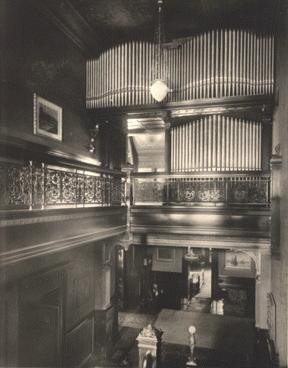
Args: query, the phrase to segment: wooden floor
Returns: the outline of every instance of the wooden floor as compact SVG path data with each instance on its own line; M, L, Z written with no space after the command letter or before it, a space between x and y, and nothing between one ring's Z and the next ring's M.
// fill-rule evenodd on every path
M249 319L235 317L214 315L194 312L164 309L160 312L155 324L155 328L160 328L163 332L162 342L171 344L188 345L188 332L187 330L190 325L194 325L197 329L196 340L197 347L225 352L252 356L254 351L255 335L253 321Z

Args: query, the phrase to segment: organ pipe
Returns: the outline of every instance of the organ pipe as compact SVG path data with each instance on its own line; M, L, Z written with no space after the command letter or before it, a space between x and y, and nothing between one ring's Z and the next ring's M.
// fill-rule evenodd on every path
M218 115L210 115L191 122L175 126L171 128L171 172L215 171L225 170L228 171L254 171L261 170L261 144L262 126L260 122L256 122L235 118Z
M174 101L204 98L212 98L261 94L272 94L274 89L274 39L272 35L264 35L242 30L214 30L179 41L180 45L167 44L163 45L160 70L162 75L157 76L156 66L157 48L156 44L140 41L132 42L116 46L104 52L96 59L88 60L86 70L87 76L86 80L87 108L115 106L129 106L153 103L153 99L149 92L149 87L157 77L166 79L172 92L166 97L167 101Z

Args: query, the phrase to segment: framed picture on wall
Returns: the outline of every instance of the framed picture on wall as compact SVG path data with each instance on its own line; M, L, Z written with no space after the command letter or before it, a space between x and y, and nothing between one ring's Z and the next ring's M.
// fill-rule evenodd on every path
M226 251L225 254L225 269L229 269L246 270L251 270L251 264L252 260L247 254L238 252L234 252Z
M62 141L62 108L51 102L41 97L34 93L33 98L33 114L34 134L44 136L61 141Z
M242 252L227 250L219 253L219 274L234 277L255 277L255 264L251 257L247 254Z

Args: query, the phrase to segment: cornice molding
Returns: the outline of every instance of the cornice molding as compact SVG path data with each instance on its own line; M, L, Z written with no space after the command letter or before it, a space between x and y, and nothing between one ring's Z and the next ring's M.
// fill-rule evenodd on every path
M133 244L137 245L158 246L189 247L188 246L199 248L203 248L232 249L236 248L249 250L254 249L260 249L264 251L269 251L271 244L270 238L240 237L235 237L224 235L216 237L214 234L208 235L202 235L194 236L196 235L166 234L154 234L148 233L146 234L133 234Z
M162 118L169 114L169 120L173 125L182 119L186 119L190 117L195 117L216 114L230 115L234 117L238 117L257 120L261 120L267 124L271 124L274 104L274 97L270 95L254 95L250 96L241 96L218 98L201 99L148 105L106 108L99 108L90 111L97 111L97 115L104 119L107 116L116 116L123 115L129 118Z
M244 242L251 237L254 239L270 239L270 232L262 230L256 230L254 231L246 228L243 236L243 228L229 229L224 227L219 229L214 228L210 226L194 226L196 227L178 225L174 226L148 225L132 225L131 230L132 234L141 234L147 236L153 234L157 237L160 236L174 236L181 235L190 237L191 236L207 236L209 233L208 237L226 237L228 238L241 237L243 243Z
M33 210L21 211L17 210L5 211L0 211L0 228L6 228L9 226L18 226L57 222L71 220L77 220L80 216L81 219L98 218L106 217L113 216L121 216L126 214L126 207L96 207L76 208L62 208L39 210Z

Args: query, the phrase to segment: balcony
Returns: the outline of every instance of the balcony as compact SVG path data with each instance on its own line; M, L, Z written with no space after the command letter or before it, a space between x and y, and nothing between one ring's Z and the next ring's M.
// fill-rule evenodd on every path
M212 174L213 173L193 174L166 174L138 173L133 176L133 206L148 206L183 206L206 207L221 207L225 208L240 207L270 208L270 175L266 173Z
M138 173L132 176L133 194L131 224L134 244L147 245L200 246L218 248L239 246L251 248L270 247L270 175L266 173L233 173L173 174Z
M52 165L46 162L1 160L0 165L0 262L5 265L40 256L74 248L111 237L120 237L126 233L127 213L124 201L125 177L121 172L81 167L80 165L64 165L60 163Z

